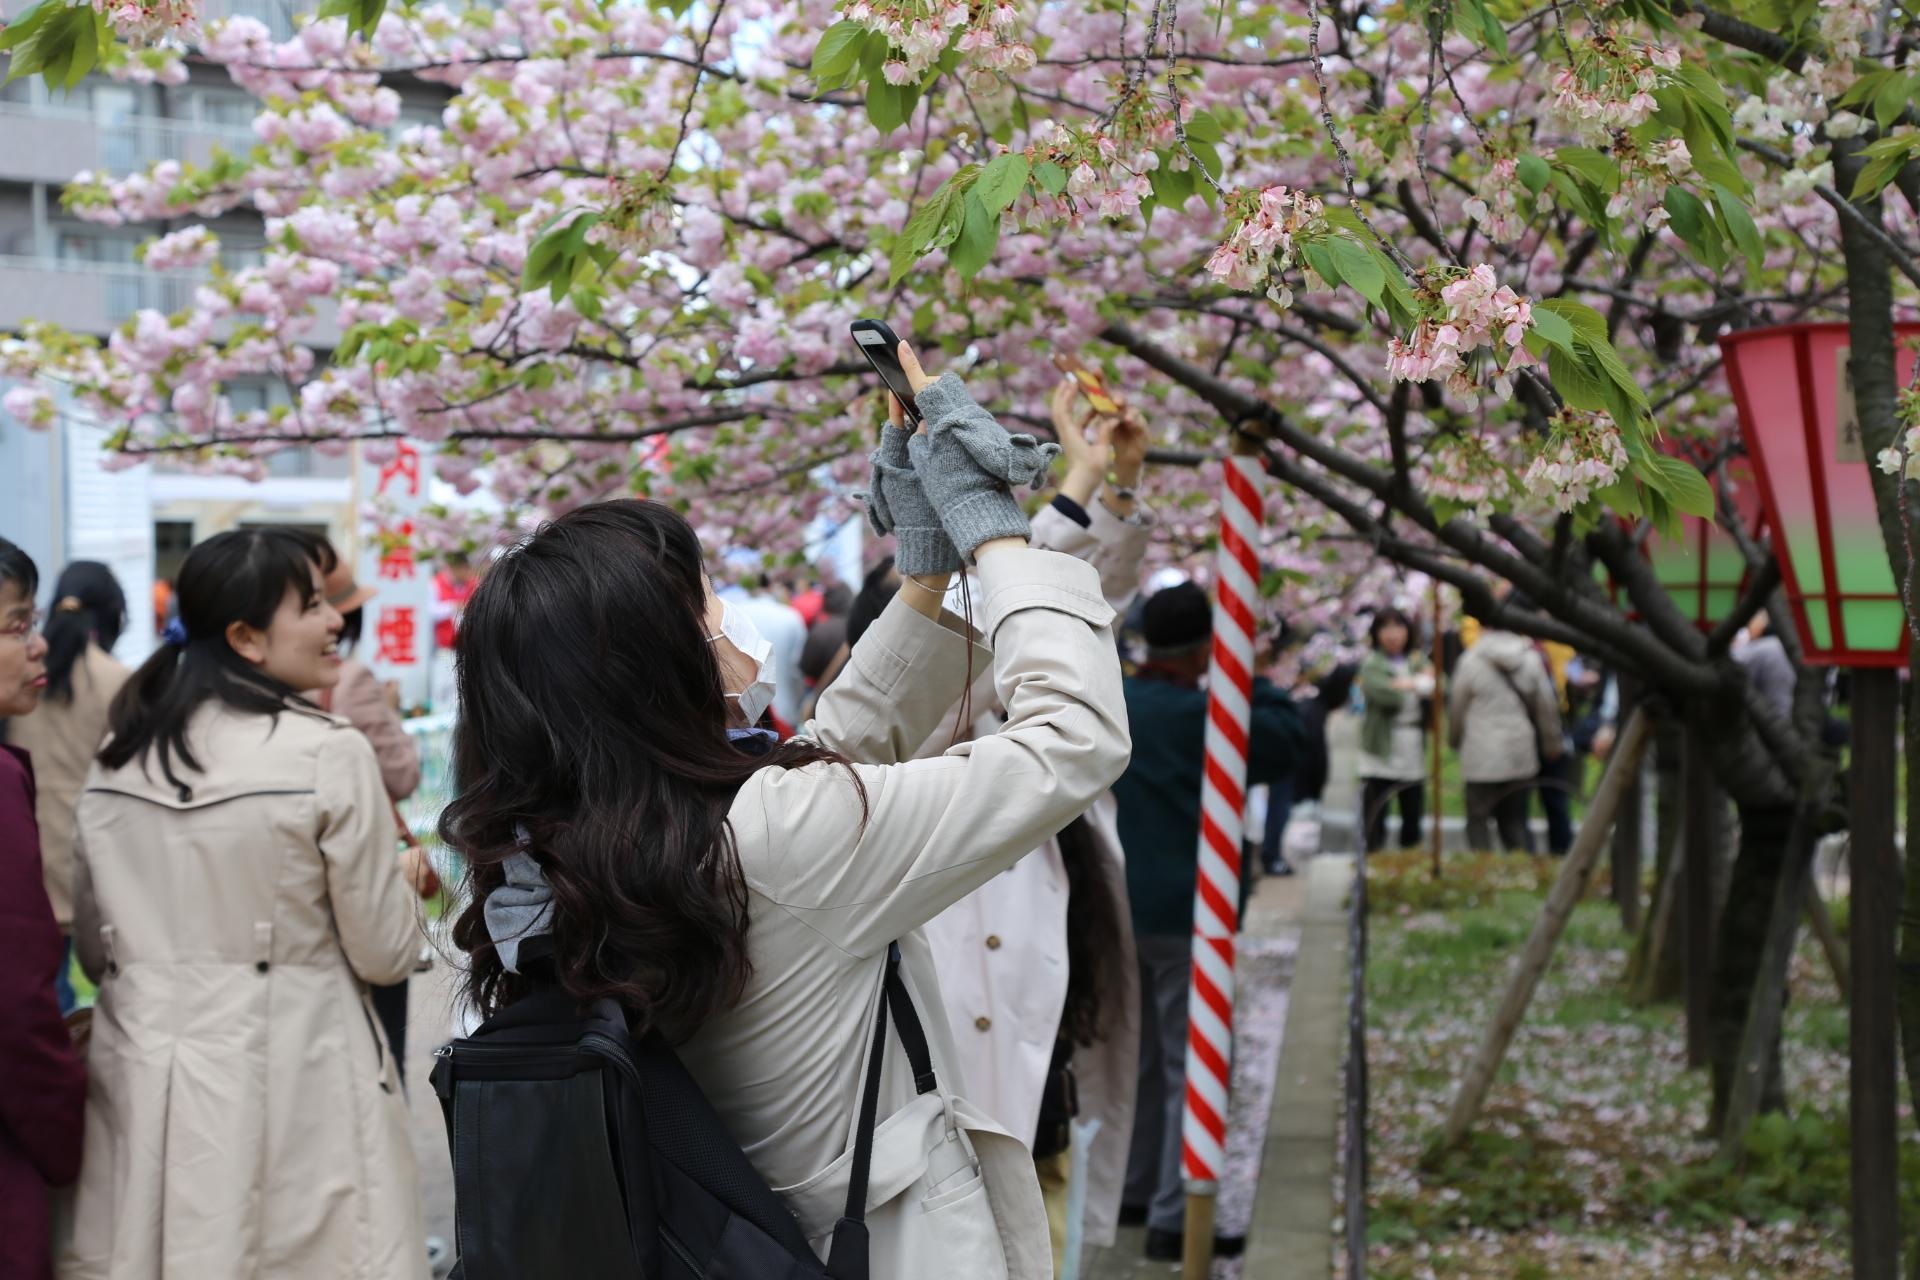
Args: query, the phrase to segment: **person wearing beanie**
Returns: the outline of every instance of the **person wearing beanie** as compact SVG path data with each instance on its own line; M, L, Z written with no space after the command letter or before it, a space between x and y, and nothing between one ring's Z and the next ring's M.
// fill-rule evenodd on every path
M1148 659L1123 683L1135 750L1130 765L1114 787L1137 948L1142 1008L1139 1090L1122 1219L1146 1222L1146 1256L1166 1261L1181 1257L1185 1201L1179 1170L1194 887L1197 871L1207 694L1201 683L1209 666L1213 609L1205 589L1187 582L1166 587L1147 600L1141 618ZM1253 681L1247 786L1289 779L1307 750L1303 722L1289 697L1262 677Z

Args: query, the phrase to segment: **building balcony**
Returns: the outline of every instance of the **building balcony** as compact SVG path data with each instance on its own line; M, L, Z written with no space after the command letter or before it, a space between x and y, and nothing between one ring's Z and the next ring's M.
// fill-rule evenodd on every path
M83 170L119 175L142 171L161 161L170 159L197 165L208 163L216 147L242 154L257 141L250 128L170 120L162 117L123 115L104 120L92 112L64 109L54 104L0 102L0 181L63 185Z
M136 265L78 260L0 256L0 333L17 331L27 319L57 324L71 331L106 335L139 310L151 309L170 314L191 305L195 288L208 278L203 272L153 270ZM316 321L300 340L306 345L329 351L341 338L335 306L327 299L316 306Z

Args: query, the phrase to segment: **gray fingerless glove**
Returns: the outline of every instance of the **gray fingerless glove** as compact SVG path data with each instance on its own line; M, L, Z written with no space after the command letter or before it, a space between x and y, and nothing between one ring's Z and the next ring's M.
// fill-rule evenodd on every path
M996 537L1029 535L1029 521L1012 491L1016 485L1041 486L1060 446L1039 444L1031 434L1010 434L986 411L974 403L959 377L948 373L916 394L916 403L927 424L926 433L912 436L907 446L926 497L954 545L969 564L975 547Z
M921 481L911 465L908 444L909 433L889 423L883 427L880 446L869 456L872 469L867 505L869 522L879 536L894 533L896 540L896 567L901 574L915 576L950 573L961 567L960 556L924 492Z

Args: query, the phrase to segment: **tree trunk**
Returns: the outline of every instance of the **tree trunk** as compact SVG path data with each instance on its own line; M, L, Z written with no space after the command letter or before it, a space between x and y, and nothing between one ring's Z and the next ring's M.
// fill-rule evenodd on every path
M1610 871L1613 898L1620 911L1622 929L1630 934L1638 935L1642 920L1643 818L1646 803L1645 766L1634 772L1622 801L1622 810L1615 822L1611 848ZM1618 678L1622 719L1638 701L1638 683L1623 675Z
M1899 920L1899 962L1896 987L1897 1010L1909 1095L1916 1118L1920 1122L1920 874L1916 874L1913 853L1913 833L1920 830L1920 758L1920 682L1909 681L1904 728L1907 767L1905 883ZM1920 638L1910 646L1911 669L1920 671ZM1920 1280L1920 1249L1914 1249L1912 1280Z
M1741 807L1741 838L1721 919L1709 1013L1709 1042L1713 1094L1708 1128L1717 1134L1724 1129L1731 1087L1774 902L1776 885L1786 864L1794 807ZM1783 1110L1785 1101L1779 1074L1779 1039L1777 1022L1768 1049L1764 1086L1760 1092L1760 1111Z
M1682 802L1680 771L1682 732L1674 717L1666 714L1656 721L1653 776L1656 811L1655 866L1656 891L1653 908L1645 917L1629 968L1631 997L1640 1004L1677 1000L1682 988L1681 955L1678 914L1673 901L1677 899Z

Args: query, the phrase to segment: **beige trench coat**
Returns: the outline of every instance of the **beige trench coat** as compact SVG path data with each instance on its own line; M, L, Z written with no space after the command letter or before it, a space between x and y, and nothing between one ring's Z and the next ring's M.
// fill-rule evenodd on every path
M1032 1142L1067 990L1066 940L1067 876L1056 839L1052 839L954 905L925 927L941 976L966 1095L1013 1134ZM1139 994L1124 863L1115 822L1118 806L1105 793L1086 813L1096 845L1107 856L1121 934L1120 953L1108 958L1113 977L1103 1018L1106 1036L1095 1046L1076 1048L1073 1060L1082 1123L1100 1121L1089 1152L1084 1228L1088 1243L1104 1247L1114 1243L1135 1111L1139 1046ZM1032 521L1032 545L1074 556L1094 566L1109 606L1122 613L1137 594L1140 565L1155 522L1145 510L1137 523L1121 521L1096 500L1088 509L1092 524L1086 529L1048 505ZM999 725L997 713L976 718L975 733L990 732ZM949 729L936 730L927 753L934 754L949 741ZM991 689L976 693L976 706L991 702Z
M127 668L91 641L72 669L72 701L46 696L32 715L13 719L8 726L9 741L31 753L38 787L36 813L40 829L45 887L62 933L72 931L72 851L75 808L95 757L106 736L110 703L130 675Z
M809 733L852 759L866 799L842 766L760 770L739 792L729 814L748 888L753 976L741 1001L682 1046L680 1054L756 1167L795 1211L805 1232L823 1254L842 1206L862 1076L888 942L900 940L905 978L928 1036L941 1089L919 1096L896 1036L887 1039L869 1202L874 1277L1044 1280L1052 1274L1048 1232L1026 1136L1012 1136L953 1091L956 1054L933 959L920 926L1033 849L1108 788L1131 754L1109 608L1090 566L1051 552L1010 548L983 559L975 602L990 652L972 649L976 672L990 664L1008 719L998 732L925 760L907 760L951 706L965 681L970 649L958 618L935 623L896 599L857 645L845 672L824 694Z
M204 773L188 775L191 793L178 793L158 770L95 768L77 809L75 944L99 991L88 1061L90 1084L82 1173L59 1273L66 1280L425 1280L427 1268L418 1180L398 1078L366 999L366 984L396 982L409 974L419 940L414 901L399 872L391 814L371 747L345 720L290 707L273 720L214 703L197 711L188 736Z

